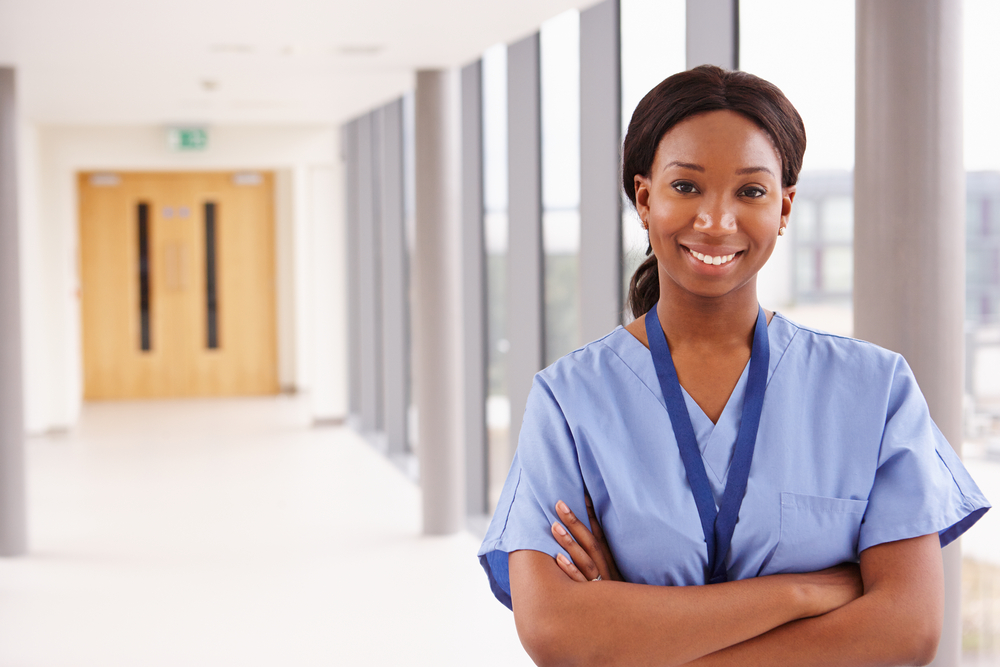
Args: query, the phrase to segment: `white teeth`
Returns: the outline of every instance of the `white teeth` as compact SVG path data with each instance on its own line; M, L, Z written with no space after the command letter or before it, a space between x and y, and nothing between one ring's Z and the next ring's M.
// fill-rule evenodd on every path
M689 252L695 257L706 264L718 266L726 263L730 261L734 258L736 253L724 256L712 256L697 252L689 249Z

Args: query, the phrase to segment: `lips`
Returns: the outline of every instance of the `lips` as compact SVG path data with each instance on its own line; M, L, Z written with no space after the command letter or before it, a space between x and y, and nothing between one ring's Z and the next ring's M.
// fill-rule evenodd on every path
M682 245L693 258L707 265L720 266L727 264L733 260L741 251L726 253L719 250L703 252Z

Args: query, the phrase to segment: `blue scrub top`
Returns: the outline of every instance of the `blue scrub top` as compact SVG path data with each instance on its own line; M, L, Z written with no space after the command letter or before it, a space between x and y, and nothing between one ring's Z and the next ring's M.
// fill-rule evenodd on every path
M938 532L943 547L965 531L991 507L933 421L910 368L901 356L866 342L810 330L775 314L768 328L770 353L767 387L749 480L726 563L729 580L781 573L814 571L857 559L860 552L873 545ZM536 375L528 401L512 466L479 554L496 598L511 607L507 553L527 548L554 556L562 550L551 534L557 500L564 500L578 517L587 517L584 495L588 491L622 576L629 582L662 585L698 585L706 583L708 556L702 527L648 349L621 326L603 338L577 350ZM747 375L746 368L716 425L685 391L684 397L718 506L721 499L741 418Z

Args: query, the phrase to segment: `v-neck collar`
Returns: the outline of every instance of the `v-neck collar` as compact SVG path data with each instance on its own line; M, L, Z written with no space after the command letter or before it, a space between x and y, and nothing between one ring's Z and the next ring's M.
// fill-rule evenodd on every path
M682 387L684 397L707 469L711 469L717 483L712 485L718 502L721 496L742 417L742 404L748 377L749 362L730 396L717 424L713 424L704 412ZM619 326L613 333L603 339L605 344L609 346L656 398L666 412L666 406L649 349L623 327ZM767 379L769 383L798 328L779 313L775 312L768 327L768 338L770 350ZM706 441L701 438L703 429L710 434Z
M745 395L749 371L749 360L730 395L717 423L713 422L682 385L681 389L701 453L707 468L711 470L719 484L724 484L732 457L734 444L742 421L743 401Z
M665 405L649 349L623 327L619 325L615 330L602 339L603 343L613 350L637 377L657 398L661 404ZM768 327L768 334L770 349L768 375L769 383L785 351L798 330L798 327L785 318L779 312L775 312Z

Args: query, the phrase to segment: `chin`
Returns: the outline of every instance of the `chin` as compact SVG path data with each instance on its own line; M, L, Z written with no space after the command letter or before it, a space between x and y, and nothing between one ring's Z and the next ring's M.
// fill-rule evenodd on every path
M734 295L755 284L755 282L752 278L735 282L728 280L724 283L703 280L691 281L684 283L678 283L680 289L696 297L708 300L715 299L720 299Z

